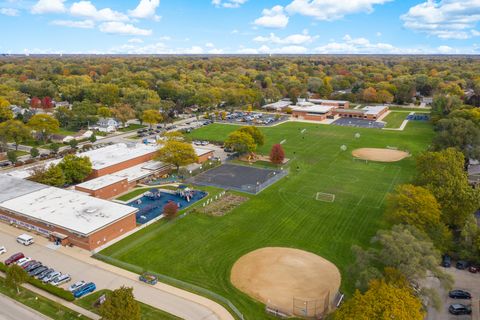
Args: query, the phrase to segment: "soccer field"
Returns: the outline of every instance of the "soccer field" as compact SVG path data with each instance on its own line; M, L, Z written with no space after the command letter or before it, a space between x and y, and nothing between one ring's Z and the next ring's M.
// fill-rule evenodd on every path
M386 226L383 216L386 195L398 184L412 181L415 171L415 155L427 148L434 133L429 124L410 122L404 132L332 126L301 123L289 123L262 129L266 136L266 143L258 152L268 154L272 144L282 142L289 160L290 174L223 217L213 217L201 215L190 215L165 228L165 222L156 223L100 252L105 255L206 288L227 298L244 314L246 319L268 319L262 305L234 288L230 281L230 271L235 261L243 255L256 249L269 246L298 248L318 254L336 264L342 273L342 291L350 295L354 289L353 279L346 272L348 265L354 261L350 246L356 244L366 247L377 230ZM414 156L395 163L377 163L354 160L350 151L362 147L384 148L388 146L409 151ZM195 131L191 134L192 138L204 140L221 140L239 126L213 124ZM317 192L335 194L335 201L330 203L317 200ZM341 145L347 145L347 151L341 151ZM360 132L360 138L353 137Z

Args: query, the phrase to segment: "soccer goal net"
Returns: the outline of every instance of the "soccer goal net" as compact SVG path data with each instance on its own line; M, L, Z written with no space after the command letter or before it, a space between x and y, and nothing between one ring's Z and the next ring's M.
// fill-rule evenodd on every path
M317 201L330 202L334 202L335 200L335 196L334 194L319 192L317 192L316 195L316 199Z

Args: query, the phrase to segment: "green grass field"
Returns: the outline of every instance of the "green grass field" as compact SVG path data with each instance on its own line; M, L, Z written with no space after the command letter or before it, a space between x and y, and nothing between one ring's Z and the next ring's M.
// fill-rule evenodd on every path
M380 229L387 226L383 218L386 195L394 189L395 185L411 181L415 173L415 158L411 157L396 163L367 163L352 159L351 150L361 147L394 147L411 152L414 156L426 149L433 135L430 124L411 122L404 132L331 126L300 123L288 123L269 128L261 128L266 136L266 144L257 151L267 155L273 143L284 141L283 146L290 161L290 174L223 217L211 217L194 213L174 223L156 223L109 247L100 253L124 262L176 278L208 289L229 299L241 310L247 319L268 319L262 304L251 299L232 286L229 280L230 270L235 261L243 255L255 249L270 246L292 247L309 251L327 258L338 266L342 274L342 291L349 295L354 292L354 281L345 270L353 262L352 245L369 246L371 237ZM191 138L205 140L220 140L239 127L214 124L192 132ZM317 192L332 193L336 198L332 204L315 200ZM339 149L345 144L349 149L344 152ZM356 132L362 134L359 139L353 138Z
M404 120L406 120L408 113L404 112L395 112L393 111L388 114L382 121L386 122L386 128L399 128Z

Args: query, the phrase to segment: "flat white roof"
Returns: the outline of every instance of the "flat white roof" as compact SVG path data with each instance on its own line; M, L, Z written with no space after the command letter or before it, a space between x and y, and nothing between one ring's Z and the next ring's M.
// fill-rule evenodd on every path
M323 113L321 114L327 113L333 109L334 108L336 108L334 106L314 105L313 106L299 107L293 107L292 110L295 111L299 111L311 113Z
M388 107L384 106L367 106L361 109L366 113L364 114L375 115L376 115L382 111L386 108Z
M98 190L110 185L114 184L126 179L126 178L114 175L105 175L82 183L77 185L79 187L90 190Z
M30 181L12 177L8 175L0 175L0 203L9 200L41 189L48 188L48 186Z
M291 105L292 104L291 101L285 101L282 100L262 106L262 108L269 109L279 109L287 107Z
M344 104L349 102L347 101L339 100L335 100L319 99L308 99L309 102L316 103L333 103L337 104L339 103Z
M202 148L198 147L194 147L195 152L197 156L197 157L207 154L211 152L213 152L213 150L211 149Z
M128 145L124 143L118 143L112 145L78 154L80 156L88 156L92 163L93 169L98 170L124 162L128 160L152 153L158 150L158 147L155 145L137 144L133 143Z
M80 193L53 187L48 187L22 196L5 201L0 204L1 207L15 213L25 216L81 234L86 235L90 234L108 225L137 211L137 209L132 207L84 195Z

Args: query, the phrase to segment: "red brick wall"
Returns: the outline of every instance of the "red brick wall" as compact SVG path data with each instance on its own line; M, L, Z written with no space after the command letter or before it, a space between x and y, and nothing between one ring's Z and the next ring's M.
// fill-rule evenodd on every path
M322 121L326 119L326 114L320 114L316 115L307 113L309 112L297 111L293 111L292 115L297 118L300 119L312 121Z
M75 189L79 191L85 192L89 194L94 197L104 199L109 199L114 197L119 194L123 193L129 190L130 187L127 179L126 178L122 180L110 185L100 189L96 190L92 190L76 186Z
M156 152L153 152L148 154L135 158L107 167L97 170L93 170L92 174L89 176L87 180L113 173L132 167L151 160L155 157Z
M197 163L201 164L209 160L209 158L213 157L215 152L211 151L198 157L198 159Z
M133 230L136 226L135 214L132 214L120 220L101 230L86 237L82 237L70 232L67 230L53 226L49 226L39 221L31 220L26 217L20 216L0 209L0 214L4 215L9 217L38 227L53 232L57 232L68 236L68 242L74 245L87 250L92 250L104 244L129 231ZM106 237L106 241L102 240ZM97 244L98 240L101 243ZM4 224L5 221L1 220Z

